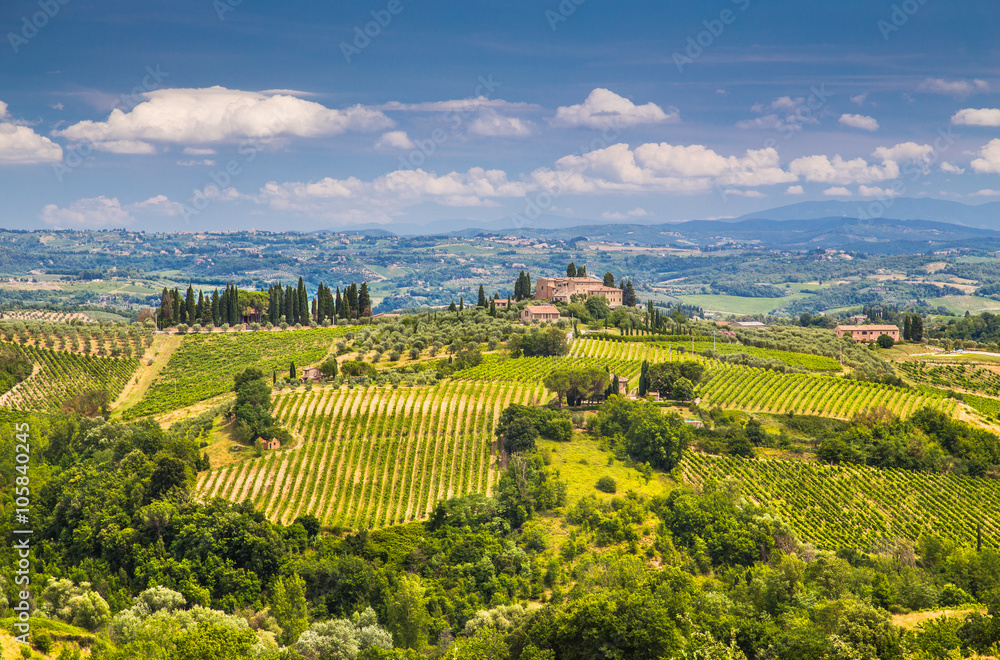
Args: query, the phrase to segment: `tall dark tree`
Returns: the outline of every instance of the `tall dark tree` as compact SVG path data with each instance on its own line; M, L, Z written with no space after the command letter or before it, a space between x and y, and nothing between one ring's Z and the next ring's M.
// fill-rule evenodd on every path
M173 305L171 292L164 286L161 295L161 302L157 317L157 324L160 329L171 326L173 321Z
M177 324L181 322L181 297L177 288L175 288L172 293L172 325L176 326Z
M367 282L362 282L358 295L358 309L359 317L370 317L372 314L372 307L370 295Z
M610 272L606 272L603 277L603 285L607 287L615 287L615 279L614 275Z
M342 301L340 289L339 285L336 286L335 305L335 312L337 317L342 317L342 312L341 314L342 306Z
M298 284L298 311L297 322L305 325L309 325L309 311L310 313L309 301L307 291L302 277L300 277Z
M487 300L484 288L482 284L479 286L477 307L482 308L487 308Z
M220 297L218 289L215 289L212 295L211 306L212 322L214 326L220 326L221 324Z
M909 341L911 338L911 316L907 313L904 317L904 326L902 332L903 339Z
M208 314L206 310L206 301L203 290L199 290L198 299L196 310L196 316L198 323L207 324L208 320L207 318Z
M581 278L586 277L587 277L587 273L586 268L585 266L580 266L577 270L576 276Z
M193 324L197 322L197 318L196 299L194 294L193 287L189 284L185 297L185 309L188 323Z
M570 262L567 267L566 273L567 277L577 277L577 268L574 262Z
M911 325L911 337L912 341L920 342L923 338L923 322L922 318L918 313L912 316Z
M623 297L623 305L634 307L637 302L637 298L632 284L630 279L625 286Z

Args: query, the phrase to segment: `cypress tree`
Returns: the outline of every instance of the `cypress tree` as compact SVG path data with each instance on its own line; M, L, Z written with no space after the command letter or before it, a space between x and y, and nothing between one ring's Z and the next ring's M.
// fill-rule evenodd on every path
M290 380L294 380L296 377L296 367L294 361L293 361L291 362L290 363L289 372L289 376Z
M490 301L489 312L492 317L496 317L497 312L495 303L495 299L491 299Z
M366 281L362 282L360 290L358 294L359 316L363 316L370 317L372 314L372 305L369 290Z
M347 290L347 294L348 316L351 318L358 318L359 314L359 305L358 288L356 283L351 283Z
M566 273L568 277L577 277L577 270L576 266L574 262L570 262L567 267Z
M641 370L638 388L638 392L639 396L645 396L648 391L649 382L648 369L648 361L644 360L641 366Z
M309 322L309 302L307 293L303 278L300 276L298 284L298 309L297 322L307 326Z
M207 315L205 305L205 299L204 295L203 290L199 290L196 315L197 319L199 323L206 324Z
M172 321L172 305L170 293L166 287L164 287L161 294L161 302L157 317L158 328L161 329L170 325Z
M297 299L294 295L291 285L285 285L282 310L282 314L285 322L294 325L295 321L295 302Z
M459 306L459 312L464 311L464 297L460 297Z
M172 325L176 326L180 321L180 297L179 290L175 288L172 293L171 300L172 298Z
M457 307L454 301L452 300L449 306L449 312L456 312L457 314Z
M484 288L482 283L479 288L478 295L477 307L482 308L487 308L487 301Z
M211 304L212 321L214 326L218 326L221 325L220 310L220 298L218 289L215 289L212 295Z
M189 283L185 298L186 316L187 314L188 323L193 324L196 322L197 318L196 301L193 290L193 288Z
M335 307L335 312L338 317L342 317L342 302L340 290L339 285L337 285L334 303Z
M903 339L909 341L911 338L911 318L909 314L904 315L904 325L902 335L903 335Z

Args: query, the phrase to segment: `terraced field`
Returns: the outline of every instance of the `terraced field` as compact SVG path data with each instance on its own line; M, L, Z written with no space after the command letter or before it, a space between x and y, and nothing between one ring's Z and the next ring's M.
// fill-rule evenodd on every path
M721 365L711 369L699 389L703 405L757 412L785 413L791 411L798 413L845 419L851 418L856 412L870 408L883 407L901 417L905 417L920 407L929 406L953 413L958 404L956 400L912 390L836 377L796 374L783 374L769 370L729 365Z
M772 508L791 523L801 538L823 549L853 548L864 551L884 549L900 538L915 541L922 533L933 533L966 545L975 545L979 527L985 545L1000 546L1000 480L857 466L833 466L810 462L719 457L689 452L680 464L686 482L700 486L709 481L737 480L741 485L742 493L758 503Z
M289 363L294 361L299 368L320 361L330 352L335 341L350 331L350 327L334 327L275 332L214 333L186 336L182 345L171 356L166 366L150 387L144 400L125 412L126 418L157 414L184 407L226 392L231 388L233 375L238 371L249 366L255 366L267 373L275 371L282 375L287 374Z
M114 401L139 366L138 359L102 357L71 352L54 350L13 343L0 342L0 347L18 353L34 364L33 374L0 397L0 405L11 409L46 411L57 410L65 400L88 390L103 389L108 391Z
M252 500L271 520L288 522L303 514L314 514L325 524L356 528L374 528L428 517L439 499L469 493L491 493L497 477L494 423L509 403L538 404L545 396L542 386L502 382L486 383L466 380L446 382L433 387L397 388L319 388L309 392L289 393L276 396L276 415L302 440L293 448L285 448L199 475L198 489L203 498L218 496L235 501Z

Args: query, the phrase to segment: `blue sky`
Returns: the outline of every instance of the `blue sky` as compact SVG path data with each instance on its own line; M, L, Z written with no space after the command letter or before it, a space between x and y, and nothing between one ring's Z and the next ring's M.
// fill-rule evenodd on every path
M185 0L145 3L110 0L11 0L0 5L0 225L15 228L128 227L147 230L314 229L458 219L531 221L539 214L594 220L654 222L727 217L796 202L833 199L858 202L859 207L898 196L927 196L977 204L1000 197L1000 77L997 70L1000 23L996 3L874 0L814 3L750 0L699 2L368 0L348 3Z

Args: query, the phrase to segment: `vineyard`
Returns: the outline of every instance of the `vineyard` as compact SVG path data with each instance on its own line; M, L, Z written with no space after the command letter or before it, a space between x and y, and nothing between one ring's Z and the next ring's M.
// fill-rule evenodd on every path
M536 357L503 359L492 355L485 357L482 364L456 372L453 377L460 379L493 381L498 379L526 383L540 383L547 375L559 369L608 368L611 372L630 379L639 374L642 362L610 359L575 357Z
M119 357L143 357L147 348L152 344L154 331L152 327L136 325L71 325L63 323L46 323L11 321L6 320L0 321L0 337L6 341L19 343L26 346L76 352L91 355Z
M1000 374L988 368L979 365L962 363L940 364L922 361L899 362L897 366L912 381L919 383L948 388L958 387L964 390L992 396L1000 396Z
M129 418L160 413L184 407L226 392L231 388L233 375L238 371L250 366L258 367L267 374L277 370L279 376L287 375L290 362L294 362L299 368L321 361L331 351L333 341L349 332L347 327L335 327L290 331L277 333L265 332L188 335L170 358L163 371L152 384L144 400L124 413Z
M92 322L93 320L86 313L78 312L58 312L38 310L13 310L3 312L2 318L6 320L12 320L31 321L51 323L68 323L72 321Z
M738 480L743 494L760 504L772 508L790 522L802 539L824 549L853 548L867 552L885 548L898 539L916 540L923 533L933 533L966 545L974 545L980 526L984 544L997 546L1000 538L1000 482L990 479L857 466L834 466L799 461L757 460L689 453L681 463L685 481L699 486L709 481Z
M704 361L704 357L691 355L713 349L723 355L744 353L754 357L781 361L789 365L813 371L839 371L842 365L834 359L823 356L742 345L738 343L703 341L642 342L603 338L598 339L582 338L573 341L570 356L613 358L624 360L648 360L651 364L674 360L695 358Z
M250 500L272 520L288 522L305 513L317 516L323 523L354 528L372 528L426 518L438 500L456 495L491 492L496 479L493 424L509 403L538 404L545 398L540 385L451 381L432 387L398 388L320 388L307 392L282 394L275 399L276 415L302 440L292 449L285 448L199 475L199 490L203 497L222 497L234 501Z
M709 371L699 391L703 405L750 411L780 413L792 411L797 413L844 419L850 419L856 412L881 406L901 417L906 417L920 407L927 406L939 409L951 414L959 403L955 400L903 388L836 377L798 374L782 374L769 370L745 367L721 365Z
M2 348L19 354L34 364L34 371L31 376L0 397L0 405L13 409L46 411L58 409L66 399L89 390L105 390L109 392L112 400L121 392L138 367L138 360L134 358L120 358L100 357L17 344L3 343Z

